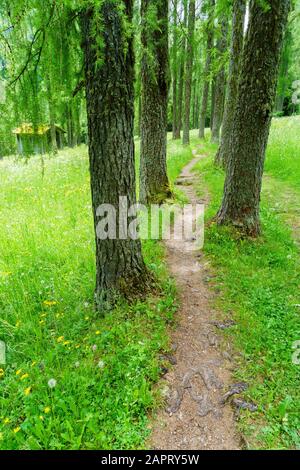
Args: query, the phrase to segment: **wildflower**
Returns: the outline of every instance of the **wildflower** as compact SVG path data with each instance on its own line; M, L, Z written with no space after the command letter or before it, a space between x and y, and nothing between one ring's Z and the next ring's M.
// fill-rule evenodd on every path
M57 383L57 381L53 378L52 378L48 381L48 385L50 389L56 388L55 387Z
M14 428L13 432L16 434L17 433L22 429L18 426L19 427Z
M55 301L47 301L47 300L43 302L44 305L50 307L55 305L58 303Z
M63 341L64 341L64 336L61 336L57 338L57 342L59 343Z
M22 375L20 379L20 380L24 380L30 376L28 375L30 374L26 373Z
M10 423L10 419L9 418L5 418L3 421L4 424L9 424Z
M28 387L24 390L25 397L26 396L27 396L31 393L32 387L30 386Z
M97 365L98 368L103 369L105 365L104 361L100 360Z
M20 369L16 371L16 375L20 375L20 374L22 371L22 369Z
M4 375L4 371L1 367L0 372L0 377L1 379Z
M94 344L91 349L93 349L91 350L95 352L97 349L97 345L95 344Z
M99 334L101 333L98 329L95 334L97 335L101 335Z
M48 405L47 407L44 408L44 413L46 414L50 413L51 409Z

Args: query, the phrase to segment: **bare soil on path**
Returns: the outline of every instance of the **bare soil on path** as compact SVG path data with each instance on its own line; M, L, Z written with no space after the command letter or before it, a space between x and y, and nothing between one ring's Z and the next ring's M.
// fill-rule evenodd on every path
M172 239L166 242L168 268L178 287L180 306L177 315L177 329L170 332L174 353L170 361L174 364L163 378L161 384L166 400L165 408L159 411L152 424L152 435L148 447L157 450L229 450L241 448L241 439L237 432L235 412L227 397L242 392L243 384L233 384L232 374L233 366L230 345L225 342L220 330L231 326L230 321L224 323L224 315L212 308L215 293L208 286L210 277L209 264L200 251L195 249L196 240L178 241ZM206 157L195 153L194 158L183 170L178 180L178 186L185 194L191 203L202 203L206 204L207 200L198 200L193 184L195 176L192 171L199 159ZM228 390L233 390L232 394L225 395Z

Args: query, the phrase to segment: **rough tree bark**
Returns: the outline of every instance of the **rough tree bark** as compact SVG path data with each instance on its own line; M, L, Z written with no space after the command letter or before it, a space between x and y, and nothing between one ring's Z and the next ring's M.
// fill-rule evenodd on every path
M55 108L53 102L53 97L51 84L51 80L49 75L47 75L46 80L47 90L48 104L49 112L50 126L50 130L52 149L51 149L54 154L56 154L58 150L57 143L56 135L55 120Z
M188 145L190 141L190 110L191 100L192 82L193 70L194 48L194 41L195 19L195 0L190 0L189 3L188 28L188 35L187 48L185 85L184 104L184 110L183 133L183 144Z
M173 43L172 47L173 65L172 69L173 73L172 87L173 91L173 122L172 126L173 136L174 141L177 137L176 133L177 119L178 121L177 112L178 114L177 107L178 99L177 101L178 78L178 37L177 26L178 18L177 16L178 0L174 0L173 11Z
M269 9L265 10L256 0L251 0L250 9L250 21L244 48L233 128L230 149L230 156L224 191L222 205L217 216L218 224L231 224L238 227L241 231L251 236L257 236L260 232L259 209L261 188L266 148L268 139L275 97L281 48L290 6L290 0L272 0Z
M134 124L134 60L132 31L125 26L131 23L133 0L121 1L125 9L121 10L115 2L105 1L101 4L99 13L92 8L82 12L82 32L85 67L86 93L89 139L89 152L92 200L96 238L96 304L100 312L114 304L120 295L131 298L145 292L148 279L148 274L143 260L140 240L122 239L118 238L119 220L119 196L127 196L128 206L136 203L136 187L133 132ZM115 208L117 217L117 239L100 240L97 235L97 226L99 222L97 210L101 204L110 204ZM100 15L103 34L103 45L100 50L94 31L95 27L94 21L98 21ZM128 18L124 22L124 14Z
M214 162L219 165L227 166L230 148L230 140L232 132L233 120L236 103L238 88L240 66L243 49L244 33L244 25L246 9L246 0L234 0L233 7L232 32L230 58L229 73L227 89L227 95L224 115L222 127L221 143Z
M186 41L185 30L187 25L188 5L187 0L183 0L184 13L183 24L183 30L181 51L180 58L180 62L178 84L178 95L177 114L177 118L175 138L180 140L181 136L182 121L183 109L183 95L184 85L185 67L186 45Z
M228 27L228 18L224 16L221 21L221 32L220 37L217 42L217 47L219 60L221 61L221 65L216 77L215 78L215 92L214 101L212 130L211 141L213 143L219 143L220 135L220 131L222 123L224 111L225 98L226 90L226 74L224 60L224 55L226 51L227 47Z
M204 71L204 83L202 97L200 116L199 131L199 137L203 139L205 136L205 128L207 111L209 94L210 82L210 76L212 57L212 51L214 43L214 27L213 22L214 16L215 0L210 0L209 10L209 14L206 29L207 38L206 55L206 59Z
M162 202L171 195L167 173L166 155L167 151L167 107L169 83L168 36L168 0L141 0L141 7L142 28L141 39L143 49L141 66L142 98L140 177L140 201L145 204ZM149 17L155 13L155 26L151 16L151 25Z

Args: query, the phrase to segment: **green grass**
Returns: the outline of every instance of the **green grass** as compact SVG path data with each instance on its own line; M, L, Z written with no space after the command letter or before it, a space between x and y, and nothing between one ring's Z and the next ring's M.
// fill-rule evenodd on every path
M221 293L217 298L217 304L224 313L224 317L233 317L237 323L236 327L224 334L234 343L238 358L236 379L245 381L251 386L246 396L260 407L257 413L242 412L240 425L248 447L252 448L277 449L300 448L300 395L299 390L300 366L292 363L293 343L300 339L300 332L299 297L300 274L299 265L299 252L293 239L290 227L284 223L283 216L276 211L275 200L279 197L278 186L275 179L273 185L268 184L268 191L263 194L261 217L263 230L263 235L258 241L238 239L230 229L217 227L214 223L207 227L204 250L211 260L216 274L215 283L221 289ZM289 142L288 137L293 139L294 133L286 133L285 127L276 121L272 129L271 142L268 151L268 171L294 187L296 179L291 173L295 161L300 160L300 143ZM216 148L206 143L203 148L210 156L207 160L200 162L197 169L201 177L199 193L203 191L203 182L209 190L211 199L206 215L208 221L218 210L221 201L224 178L223 172L213 166L213 156ZM284 158L285 148L294 149L294 160L288 155ZM294 122L286 121L288 128L296 126ZM283 149L279 151L279 142L285 142Z
M7 364L0 369L1 396L0 401L0 449L130 449L143 447L148 432L148 415L160 399L153 393L153 385L161 375L157 352L168 348L166 329L176 309L176 295L174 286L169 280L165 269L163 248L157 243L148 241L143 244L146 262L158 278L162 288L162 296L132 305L122 304L103 319L98 318L93 309L93 295L95 279L94 241L87 155L85 147L63 151L55 158L32 158L25 164L11 158L0 161L0 196L1 200L0 219L0 339L7 344ZM191 155L191 150L173 142L170 146L169 173L172 182ZM55 389L47 386L50 379L56 379Z
M290 185L295 189L300 191L300 120L300 116L296 116L291 118L286 118L274 119L267 152L266 167L267 173Z

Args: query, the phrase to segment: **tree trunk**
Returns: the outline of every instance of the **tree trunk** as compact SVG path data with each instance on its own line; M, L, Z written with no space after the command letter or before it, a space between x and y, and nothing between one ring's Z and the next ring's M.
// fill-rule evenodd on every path
M290 28L287 28L284 39L283 48L282 52L281 57L279 72L279 80L277 89L276 104L276 108L275 106L276 111L281 112L283 111L284 100L286 95L286 90L287 92L289 78L288 75L290 63L291 50L293 38L292 40L292 34Z
M85 66L86 93L89 139L89 153L91 180L92 201L96 239L96 289L95 293L96 303L99 311L109 307L116 302L120 295L131 298L145 292L148 276L146 268L143 260L140 241L118 236L120 210L119 205L119 196L127 197L128 207L136 203L136 187L133 132L134 124L134 61L132 33L129 34L128 26L132 20L132 0L122 1L123 11L115 2L105 1L101 4L99 13L92 8L82 13L82 32ZM97 210L103 204L110 204L116 209L117 231L116 237L110 237L104 240L98 237L97 228L99 221ZM94 32L94 23L100 15L103 32L103 44L99 52L98 39ZM101 63L97 61L101 53Z
M51 84L50 76L48 75L47 74L46 80L47 92L48 102L49 114L50 124L51 146L51 151L55 154L56 154L58 149L57 144L56 134L55 121L55 108L53 102L53 98Z
M185 88L185 93L184 100L185 106L184 111L183 134L183 144L187 146L190 142L190 116L191 94L193 71L194 47L194 41L195 19L195 0L190 0L189 3L188 31L187 52L186 65Z
M167 165L166 161L167 149L167 108L169 81L168 38L168 0L142 0L141 5L142 30L141 37L143 52L141 65L142 93L141 145L140 184L140 201L145 204L154 203L161 203L167 198L171 196L167 174ZM156 10L155 24L149 23L150 10L153 12L153 6Z
M184 86L185 66L186 42L185 29L187 25L188 5L187 0L183 0L184 8L184 16L183 23L184 33L182 37L182 42L180 62L179 78L178 91L177 117L177 119L175 138L180 140L181 136L182 123L183 107L183 94Z
M206 60L204 72L204 83L202 97L200 116L199 131L199 137L203 139L205 136L205 131L206 119L208 103L210 83L210 76L212 57L212 51L214 43L214 26L213 22L214 16L215 0L210 0L210 6L207 26L206 29L207 38L206 55Z
M229 71L228 88L222 130L221 143L216 158L216 164L226 167L227 165L230 149L230 140L233 130L233 120L237 97L241 59L243 51L244 31L244 25L246 9L246 0L235 0L233 6L232 35L231 43L230 62Z
M215 92L216 88L215 84L215 80L216 79L212 78L211 83L211 105L210 122L210 128L212 132L213 126L214 115L215 105Z
M178 121L177 112L177 96L178 78L177 73L178 75L178 66L177 62L178 50L178 44L177 21L177 14L178 0L174 0L173 13L173 41L172 50L173 62L172 66L173 74L172 86L173 90L173 123L172 127L173 133L173 137L174 141L177 138L176 133L177 119Z
M215 87L214 108L212 128L211 143L219 143L220 135L220 131L222 123L224 111L225 98L226 90L226 76L224 58L225 53L227 48L228 26L228 18L224 17L221 23L221 35L217 43L218 57L221 62L220 68L215 79Z
M267 11L255 0L251 0L250 6L251 10L249 27L244 48L233 129L230 147L230 157L222 205L217 217L219 224L232 224L248 235L256 236L260 233L259 210L260 197L266 147L268 139L275 97L281 48L290 5L290 0L273 0Z

